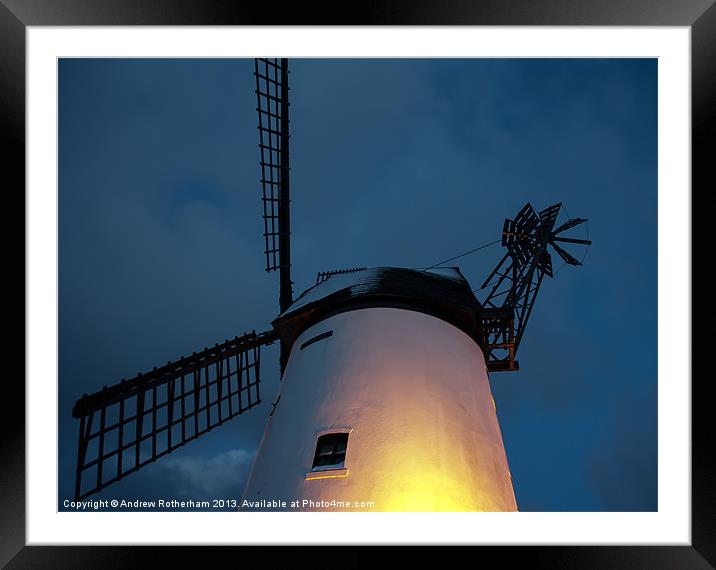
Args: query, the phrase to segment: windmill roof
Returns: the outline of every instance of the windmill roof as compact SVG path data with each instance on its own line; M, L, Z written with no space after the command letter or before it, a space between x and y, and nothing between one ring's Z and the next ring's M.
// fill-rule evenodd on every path
M335 274L306 290L274 321L274 325L285 340L291 343L301 331L312 324L337 312L372 306L398 306L431 313L453 323L470 333L474 332L476 311L480 309L480 304L472 292L470 285L457 267L446 267L427 270L387 267L377 267L341 274Z

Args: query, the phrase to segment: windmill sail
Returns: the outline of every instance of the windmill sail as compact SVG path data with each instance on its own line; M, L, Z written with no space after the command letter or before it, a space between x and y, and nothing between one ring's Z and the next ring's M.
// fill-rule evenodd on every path
M79 442L76 475L75 498L79 500L93 494L202 435L260 403L260 348L277 340L276 333L270 331L259 334L252 332L165 365L82 398L75 403L72 414L80 420Z
M292 284L290 276L290 218L289 149L289 108L288 59L274 59L264 58L255 60L255 70L261 174L266 265L266 272L280 270L280 312L286 310L292 301Z

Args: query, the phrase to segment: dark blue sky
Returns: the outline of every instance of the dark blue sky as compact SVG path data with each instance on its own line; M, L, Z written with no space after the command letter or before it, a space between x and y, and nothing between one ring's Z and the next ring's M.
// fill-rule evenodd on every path
M562 200L571 216L589 217L589 236L595 241L582 268L568 267L543 285L520 350L521 372L493 375L491 381L520 510L567 511L657 510L657 60L580 60L293 60L291 61L292 179L292 252L297 293L313 283L316 271L360 265L422 267L499 238L503 218L512 217L527 200L538 209ZM278 311L278 279L264 268L253 66L252 60L146 60L62 59L59 63L59 496L72 499L78 423L69 413L76 397L247 330L267 330ZM103 498L191 498L240 496L278 381L278 355L274 346L263 357L264 404L97 495ZM456 262L476 289L502 253L498 245Z

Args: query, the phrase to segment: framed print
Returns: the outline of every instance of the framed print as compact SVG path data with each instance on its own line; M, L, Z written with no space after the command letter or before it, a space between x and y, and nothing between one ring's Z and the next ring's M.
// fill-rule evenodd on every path
M519 3L360 7L352 17L329 22L317 6L268 21L254 9L222 2L138 7L124 2L31 4L2 0L3 121L14 188L25 187L25 386L7 383L2 561L12 567L83 565L166 563L173 545L290 546L279 551L291 561L324 552L295 546L351 546L352 565L363 566L376 554L367 545L473 545L486 556L548 567L712 567L714 561L705 383L691 374L691 186L710 182L705 139L712 130L716 7L701 3L572 5L569 10ZM201 549L183 548L182 561L206 556Z

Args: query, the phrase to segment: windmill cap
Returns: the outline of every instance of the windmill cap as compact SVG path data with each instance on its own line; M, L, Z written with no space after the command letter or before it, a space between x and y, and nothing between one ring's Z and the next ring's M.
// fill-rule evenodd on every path
M410 309L430 314L451 323L476 338L477 334L475 314L481 307L468 282L457 267L444 267L427 270L392 267L377 267L332 275L303 292L272 324L285 342L291 345L303 330L337 313L372 307L388 307Z

